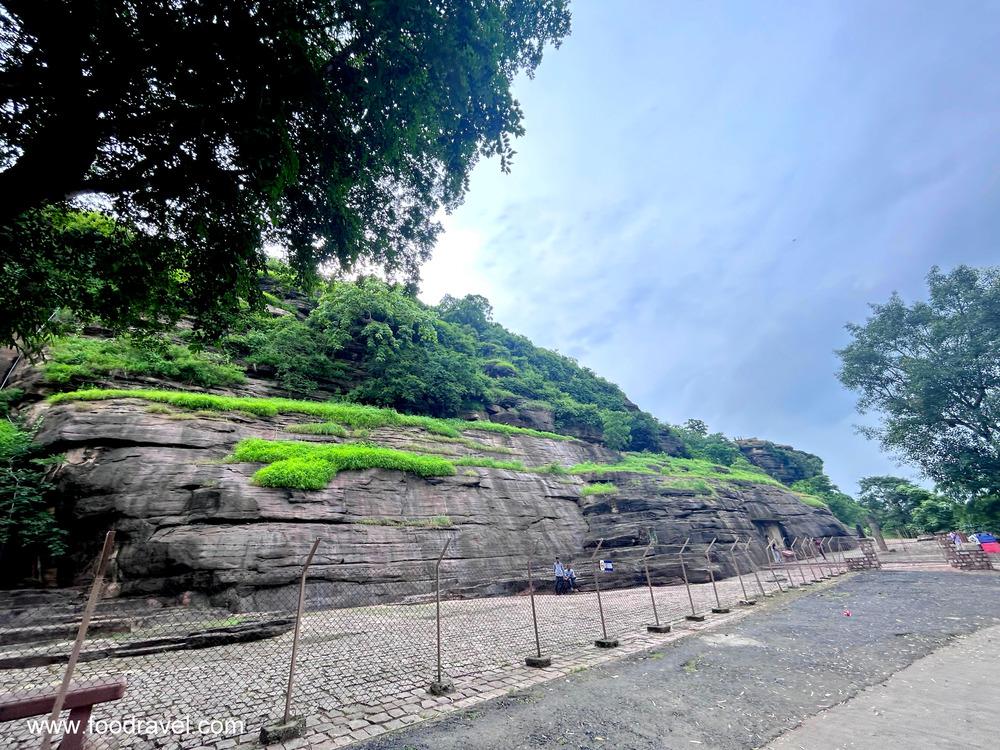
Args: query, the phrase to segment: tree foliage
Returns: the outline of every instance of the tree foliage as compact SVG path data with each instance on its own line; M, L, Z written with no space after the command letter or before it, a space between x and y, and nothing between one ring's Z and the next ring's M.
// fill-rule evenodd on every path
M510 89L517 74L534 72L547 45L558 44L570 29L566 0L403 0L359 3L348 0L272 0L261 2L104 0L84 3L4 1L0 3L0 238L15 270L0 285L13 299L34 289L63 290L62 277L111 283L137 314L158 310L163 274L182 274L185 308L214 326L243 299L253 299L263 242L285 245L299 272L308 275L323 261L347 268L363 262L412 276L440 232L435 213L456 207L467 190L470 171L482 157L499 156L502 170L510 169L513 138L523 133L522 112ZM97 199L131 234L122 261L154 272L129 276L105 246L78 260L71 241L49 227L45 213L82 198ZM115 325L135 313L66 291L63 299L41 298ZM34 338L39 320L29 312L3 326L3 343Z
M704 421L696 419L688 419L683 426L674 428L674 432L684 445L691 457L706 460L720 465L730 466L739 461L745 461L739 448L735 443L720 432L708 433L709 428Z
M820 498L837 518L850 528L859 523L863 525L866 523L865 510L851 497L839 489L824 472L795 482L791 485L791 489Z
M0 560L6 577L21 569L19 564L41 555L57 557L65 552L66 531L60 527L46 500L50 485L46 478L48 467L54 460L36 458L32 451L32 432L16 422L0 416L0 541Z
M0 276L0 345L16 345L30 350L66 329L54 314L60 310L78 311L85 318L98 318L119 329L153 330L181 315L186 306L188 276L178 259L179 249L167 238L157 238L92 211L74 211L55 206L29 210L0 226L0 245L4 258Z
M606 446L615 450L625 450L630 447L631 439L631 421L628 414L624 412L604 411L602 416L603 440Z
M884 530L900 532L910 532L914 530L913 519L914 511L927 501L939 499L934 493L918 486L906 479L892 476L873 476L860 479L859 504L869 513L873 514Z
M848 325L853 341L838 353L843 363L839 376L844 385L858 392L860 411L875 410L883 417L881 426L866 431L881 442L882 446L917 464L939 487L975 501L1000 497L1000 269L959 267L946 274L934 267L928 276L929 300L908 305L895 293L886 304L872 306L873 314L864 325Z

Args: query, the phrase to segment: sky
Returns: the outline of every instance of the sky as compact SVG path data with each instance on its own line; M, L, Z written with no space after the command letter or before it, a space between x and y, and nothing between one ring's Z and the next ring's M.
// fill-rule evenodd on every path
M856 433L855 397L838 383L836 350L850 341L844 323L864 321L871 302L883 302L896 290L909 301L923 296L930 267L1000 264L1000 3L871 0L824 2L696 2L576 0L573 4L573 31L559 50L549 50L534 79L518 79L514 90L525 112L526 136L517 140L512 174L504 175L492 159L476 166L465 204L443 220L445 230L423 274L422 299L435 304L443 294L482 294L492 301L496 321L544 346L569 355L620 386L639 406L670 424L696 417L732 437L761 437L818 454L836 485L853 493L860 477L876 474L919 475Z

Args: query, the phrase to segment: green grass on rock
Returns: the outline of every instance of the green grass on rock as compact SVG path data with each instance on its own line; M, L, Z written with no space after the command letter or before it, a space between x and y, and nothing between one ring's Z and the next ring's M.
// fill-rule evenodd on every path
M573 439L566 436L491 422L472 422L398 413L394 410L346 402L324 402L277 398L261 398L224 396L195 392L140 389L86 389L56 394L49 398L50 403L109 400L131 398L166 404L180 408L193 410L238 411L266 417L282 414L299 414L321 418L328 422L353 428L368 429L396 426L413 426L435 434L461 439L461 430L482 430L506 434L525 435L560 440ZM300 431L310 432L303 424ZM322 432L323 428L317 428L320 434L335 434Z
M443 459L391 449L361 444L329 444L292 441L273 441L256 438L242 440L235 447L231 460L236 462L265 463L270 464L254 473L253 482L264 487L281 487L310 490L323 489L339 471L375 468L398 470L424 477L447 476L456 474L455 465Z

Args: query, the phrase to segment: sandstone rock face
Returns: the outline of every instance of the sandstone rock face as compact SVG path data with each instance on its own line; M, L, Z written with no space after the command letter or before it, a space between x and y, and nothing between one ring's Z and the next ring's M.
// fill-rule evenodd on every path
M695 490L674 487L665 477L629 473L582 476L464 467L454 476L428 479L389 470L343 471L321 492L263 488L250 483L257 465L225 462L235 443L244 438L315 439L283 431L302 417L256 418L248 415L150 411L146 402L130 399L36 407L45 417L36 440L67 458L56 476L63 518L70 530L74 557L68 562L65 578L85 568L107 528L117 529L118 549L111 575L123 595L172 596L188 591L228 610L288 608L311 543L322 540L310 575L314 595L335 606L425 596L432 590L434 561L450 539L442 567L442 583L450 592L473 596L524 589L529 553L546 574L555 555L574 562L586 585L590 556L598 543L619 561L638 561L652 532L662 544L763 538L762 523L777 524L788 537L847 535L829 512L808 507L780 486L711 482ZM446 442L412 428L374 429L368 439L382 445L454 457L470 454L522 461L527 466L617 461L613 452L591 443L476 431L472 423L465 434L475 442ZM650 572L655 581L675 580L681 575L674 555L661 554L651 558ZM612 482L619 488L615 495L585 495L580 490L591 481ZM636 583L637 565L623 565L615 583ZM711 563L720 576L734 572L724 555ZM695 580L703 580L708 562L689 571ZM450 520L436 526L423 523L440 516Z
M755 438L736 440L737 444L745 458L775 479L787 485L816 476L823 471L823 461L817 456L796 449L791 446L778 444Z

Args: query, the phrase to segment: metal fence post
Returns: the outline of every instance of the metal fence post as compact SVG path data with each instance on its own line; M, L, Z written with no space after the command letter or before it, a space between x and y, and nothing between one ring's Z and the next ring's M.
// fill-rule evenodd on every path
M790 547L793 554L795 562L801 577L803 586L812 585L812 582L806 580L805 572L798 554L796 546L799 540L799 537L794 537Z
M822 579L822 569L816 555L814 543L811 537L804 537L800 545L803 559L806 563L813 582L820 582ZM816 574L818 569L819 575Z
M765 556L770 556L771 558L768 562L768 568L771 570L773 579L778 588L780 593L785 592L776 574L776 568L775 555L781 556L776 544L773 540L770 541L765 549ZM787 582L792 583L790 576Z
M600 577L602 572L600 568L600 560L596 558L603 544L603 538L599 540L591 559L595 566L595 586L602 630L602 638L594 640L595 645L599 648L613 648L619 645L618 639L614 639L608 638L602 600L600 585Z
M837 550L836 551L839 555L838 563L842 574L848 572L848 565L846 556L846 552L844 549L844 540L842 537L838 537L836 541ZM831 545L832 547L832 540Z
M691 609L691 614L686 616L687 620L699 622L704 620L705 616L697 613L694 602L687 573L683 555L685 550L691 538L687 537L678 554L684 581Z
M820 564L820 571L822 578L827 579L834 577L835 574L831 565L830 560L826 555L825 542L825 538L819 536L817 547L824 562Z
M743 550L743 554L750 565L750 568L753 574L762 597L763 598L767 598L767 593L763 585L758 573L757 567L749 550L753 540L749 537Z
M749 597L736 556L735 550L739 543L739 538L738 536L729 549L730 557L739 580L743 594L743 599L738 602L742 605L747 606L756 604L756 601Z
M532 557L535 551L535 544L532 544L532 548L529 554L527 562L528 584L533 626L536 645L536 654L525 656L525 664L530 667L542 668L551 666L551 657L542 655L539 632L534 592L532 569Z
M650 541L645 550L642 559L643 566L654 617L654 624L647 624L647 632L662 633L670 632L671 628L670 623L661 625L658 614L654 592L648 567L648 559L652 549L656 542L655 538L650 533Z
M834 574L839 577L844 571L842 561L838 558L837 553L834 549L834 537L830 537L828 540L828 552L830 553L834 569Z
M428 690L432 695L443 695L451 692L455 689L453 682L444 676L442 668L441 625L440 600L440 567L442 560L450 545L452 539L448 539L437 559L435 565L435 592L436 614L436 638L437 660L437 678L430 683Z
M713 548L717 541L717 537L712 540L706 550L705 555L708 570L716 602L716 607L712 608L713 613L721 614L730 613L730 609L722 606L719 597L710 555Z
M107 531L95 574L77 633L64 674L63 679L57 692L48 723L44 727L39 750L49 750L51 743L51 733L53 726L57 724L79 657L93 613L102 592L104 577L115 539L115 530Z
M800 537L795 537L791 546L792 550L795 555L796 566L798 567L804 585L812 585L813 582L810 568L810 577L808 580L805 575L806 566L803 565L803 561L805 557L805 551L801 548L802 542Z

